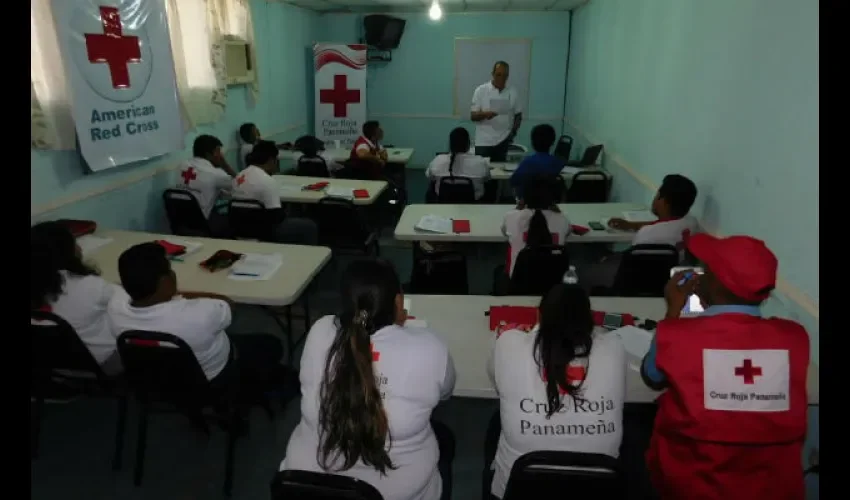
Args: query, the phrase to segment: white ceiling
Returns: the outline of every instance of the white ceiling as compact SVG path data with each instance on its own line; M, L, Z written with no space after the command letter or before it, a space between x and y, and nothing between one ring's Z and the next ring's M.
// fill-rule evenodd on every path
M282 0L283 2L319 12L426 12L433 0ZM588 2L590 0L438 0L445 12L476 12L509 11L566 11L571 10Z

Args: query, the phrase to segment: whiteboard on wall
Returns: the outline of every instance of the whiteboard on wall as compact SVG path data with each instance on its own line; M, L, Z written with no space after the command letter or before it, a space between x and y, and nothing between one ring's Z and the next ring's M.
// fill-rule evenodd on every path
M506 61L510 67L508 85L517 89L520 105L526 117L529 113L528 109L530 81L531 47L531 39L503 38L455 38L454 48L455 62L454 115L469 116L473 92L480 85L490 80L493 66L497 61Z

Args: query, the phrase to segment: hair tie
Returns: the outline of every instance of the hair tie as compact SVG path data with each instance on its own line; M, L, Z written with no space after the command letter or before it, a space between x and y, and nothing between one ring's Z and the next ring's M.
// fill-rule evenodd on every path
M368 323L369 317L369 313L365 310L361 310L356 313L355 312L354 321L355 324L362 327L366 327Z

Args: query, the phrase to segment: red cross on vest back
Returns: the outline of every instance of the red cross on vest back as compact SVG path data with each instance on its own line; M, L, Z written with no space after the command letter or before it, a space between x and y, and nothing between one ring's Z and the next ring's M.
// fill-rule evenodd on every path
M190 167L186 170L182 171L180 175L181 175L184 181L184 184L188 185L191 180L195 180L197 176L195 171L193 167Z
M93 63L106 63L109 69L113 87L117 89L130 87L130 80L128 64L133 63L138 63L141 58L141 53L139 39L135 36L123 36L123 30L119 13L117 8L101 6L99 9L103 28L103 34L85 34L85 40L89 61Z
M333 114L335 118L347 117L347 105L351 103L360 103L361 95L359 89L347 89L347 75L334 75L334 89L320 89L320 103L333 104Z
M238 177L236 181L237 185L237 186L241 186L245 181L245 175L243 174Z
M374 350L374 344L370 344L370 349L372 356L372 361L374 362L378 362L380 357L380 352Z
M744 384L754 384L754 376L762 376L762 371L761 367L757 367L753 366L751 359L745 359L743 362L743 366L735 368L735 375L743 377L744 381Z

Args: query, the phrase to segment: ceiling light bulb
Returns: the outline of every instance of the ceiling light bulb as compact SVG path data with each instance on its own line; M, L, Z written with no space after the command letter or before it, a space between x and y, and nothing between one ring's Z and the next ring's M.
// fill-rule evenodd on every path
M436 21L441 19L442 15L442 10L437 0L434 0L428 12L430 19Z

